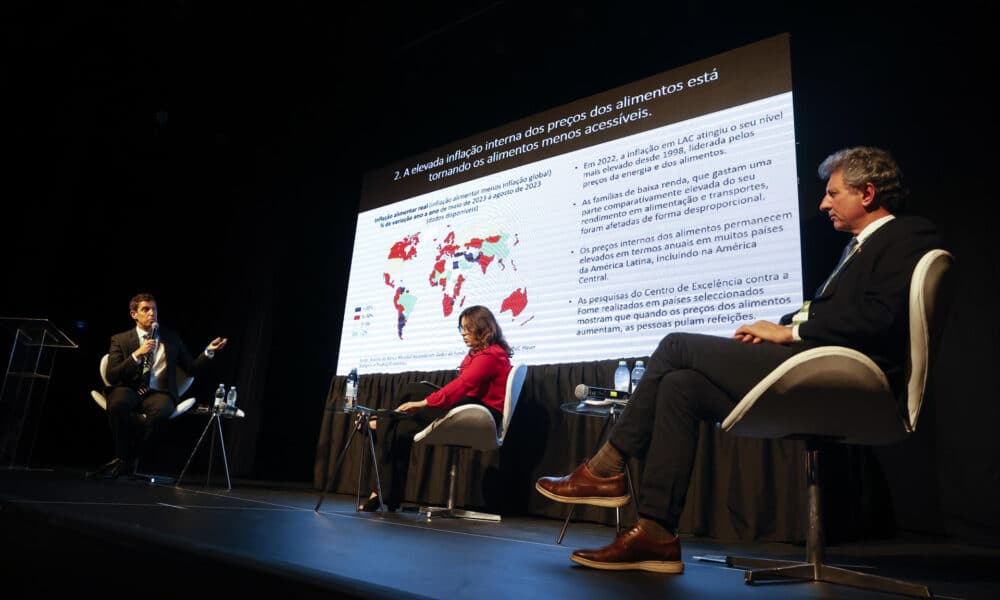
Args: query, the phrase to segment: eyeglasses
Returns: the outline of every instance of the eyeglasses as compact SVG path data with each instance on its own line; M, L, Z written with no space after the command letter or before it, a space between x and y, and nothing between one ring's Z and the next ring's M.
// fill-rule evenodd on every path
M472 330L471 330L460 325L456 327L458 328L457 329L460 334L465 333L472 333Z

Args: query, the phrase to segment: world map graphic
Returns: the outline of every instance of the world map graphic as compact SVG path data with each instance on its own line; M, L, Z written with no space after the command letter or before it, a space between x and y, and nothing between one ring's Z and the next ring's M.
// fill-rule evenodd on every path
M421 250L421 231L407 235L392 244L389 250L383 276L384 284L393 290L392 303L397 316L396 329L399 338L403 339L406 326L415 315L419 299L425 294L439 293L441 316L451 317L456 308L461 309L466 304L467 294L463 289L473 277L488 278L496 271L517 270L511 255L512 249L518 245L517 235L501 232L481 236L475 235L458 242L455 231L448 231L440 241L432 240L433 250L430 254ZM519 287L508 292L501 301L500 313L509 312L512 317L519 317L528 305L528 289ZM420 290L401 281L401 274L409 270L414 262L426 264L426 279L422 279ZM469 304L486 304L482 299Z

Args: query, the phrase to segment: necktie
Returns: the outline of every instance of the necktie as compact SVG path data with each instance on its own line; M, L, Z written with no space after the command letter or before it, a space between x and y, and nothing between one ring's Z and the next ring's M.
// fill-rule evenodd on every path
M857 237L852 237L848 244L846 245L842 254L835 268L824 282L818 289L815 296L821 295L832 281L833 281L848 260L853 254L858 245Z
M831 282L832 282L855 251L858 245L858 241L856 237L852 237L846 246L837 264L829 276L817 290L814 296L814 298L822 294ZM791 323L793 324L799 324L808 320L811 300L807 300L802 307L793 317Z
M148 393L152 367L153 363L153 356L154 352L149 352L143 356L142 365L142 372L140 380L140 385L137 392L140 397L144 397ZM144 341L150 339L151 335L147 333L142 336Z

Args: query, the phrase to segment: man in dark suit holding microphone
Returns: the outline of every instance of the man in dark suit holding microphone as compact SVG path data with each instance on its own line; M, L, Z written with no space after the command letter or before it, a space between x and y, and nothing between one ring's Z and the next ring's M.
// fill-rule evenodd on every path
M652 355L643 378L603 447L594 456L566 477L540 477L535 488L545 496L558 502L621 506L629 502L624 475L624 463L630 456L644 458L642 486L637 495L639 523L602 549L574 551L570 560L587 567L611 570L635 569L665 573L682 573L683 561L675 533L683 507L694 460L700 421L721 422L744 395L767 374L788 358L807 349L827 345L847 346L868 355L883 369L894 389L901 389L907 333L909 284L914 266L925 252L943 245L932 223L916 216L901 216L905 195L899 166L887 151L859 146L833 153L819 166L819 175L828 182L819 208L828 215L835 229L853 235L836 267L811 300L798 311L783 316L779 323L760 321L739 326L732 338L682 333L667 334Z
M174 411L178 398L177 368L193 375L202 369L227 342L226 338L217 337L194 359L180 337L168 329L159 328L156 300L151 293L139 293L129 303L130 316L135 321L136 327L112 336L106 376L111 386L108 396L107 410L115 438L116 458L101 469L103 477L116 478L122 474L134 472L138 456L148 449ZM144 430L137 441L132 414L139 405L146 416Z

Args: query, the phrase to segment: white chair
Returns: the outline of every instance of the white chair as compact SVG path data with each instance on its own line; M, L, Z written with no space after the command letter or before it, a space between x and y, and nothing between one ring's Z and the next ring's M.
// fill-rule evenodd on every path
M193 382L193 377L178 368L177 374L178 394L182 395L189 389ZM176 406L174 411L168 419L172 420L185 413L195 405L196 398L192 397L179 402ZM133 476L138 479L143 479L151 483L168 483L172 478L160 475L147 474L136 472ZM107 377L107 369L110 355L104 354L100 362L99 372L106 389L112 387ZM107 400L104 393L96 390L91 390L91 397L94 401L103 411L107 412ZM134 418L139 421L145 421L146 415L141 410L134 413Z
M193 376L188 375L182 370L178 369L177 374L178 395L181 396L189 389L193 382ZM196 398L192 397L179 402L170 418L173 419L187 412L196 402ZM100 362L99 370L101 378L106 388L111 387L111 385L107 378L107 371L109 355L105 353ZM91 396L95 403L103 410L107 411L107 401L104 393L96 390L91 390Z
M722 423L721 428L736 435L759 438L805 440L808 501L806 559L801 562L735 557L724 557L729 566L746 569L745 580L747 584L766 581L822 581L866 589L931 598L928 586L825 565L823 561L824 547L823 518L818 470L821 445L831 442L867 445L882 445L900 441L915 431L924 396L927 378L944 323L949 297L943 281L953 262L953 255L943 250L931 250L920 259L912 274L909 293L909 350L906 366L905 412L901 407L881 369L866 355L845 347L820 347L800 353L782 363L746 394Z
M507 380L502 425L499 432L492 414L483 406L474 404L457 406L416 434L414 438L414 444L447 446L449 453L449 492L446 507L419 506L419 511L429 518L433 515L494 521L501 521L500 515L458 509L454 507L457 456L459 448L471 448L482 451L497 450L502 446L506 434L527 374L527 366L519 363L510 370Z

